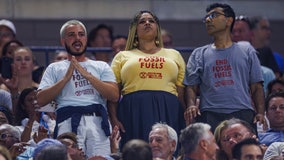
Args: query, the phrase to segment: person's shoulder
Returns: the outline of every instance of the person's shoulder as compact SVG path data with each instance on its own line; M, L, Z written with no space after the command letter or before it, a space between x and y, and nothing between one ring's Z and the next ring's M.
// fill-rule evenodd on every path
M259 138L262 139L271 139L268 137L272 137L282 134L283 131L276 131L272 129L269 129L268 131L260 133L258 133Z
M243 46L250 46L252 44L250 42L246 41L239 41L235 43L235 44Z
M200 46L195 48L194 50L198 50L211 47L213 45L211 44L205 44L207 45Z
M263 73L268 74L274 74L273 70L265 66L261 65L261 70L262 68Z
M69 64L71 62L67 60L63 60L61 61L53 62L48 65L48 67L58 67L58 65L62 66L63 65Z
M132 54L134 52L139 52L139 50L137 49L133 49L131 50L127 50L121 51L117 54L122 54L123 55L128 54Z
M240 41L233 44L241 48L246 49L253 49L254 51L254 49L250 42L246 41Z
M137 53L139 51L136 49L132 49L134 50L126 50L118 52L115 57L123 57L131 55L133 55L133 53Z
M212 46L211 48L212 44L208 44L203 46L198 47L193 50L192 55L197 54L202 54L208 50L208 49L212 48Z
M284 149L284 142L274 142L269 146L275 146L280 147Z

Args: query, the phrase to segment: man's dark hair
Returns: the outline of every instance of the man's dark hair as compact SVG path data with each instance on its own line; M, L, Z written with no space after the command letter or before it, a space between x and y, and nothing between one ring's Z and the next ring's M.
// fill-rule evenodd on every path
M232 150L232 154L234 159L240 160L242 155L241 156L242 152L241 151L243 146L250 145L254 145L258 146L261 151L262 151L262 150L258 141L254 138L248 138L246 139L245 139L241 141L234 146Z
M8 47L12 44L10 43L15 43L22 47L24 46L23 43L22 43L18 40L14 39L6 43L5 44L2 49L2 56L6 56L8 49Z
M235 21L235 13L233 9L232 9L230 5L226 4L216 3L214 3L210 5L206 8L206 12L210 12L212 10L216 8L222 8L224 13L226 17L232 17L233 19L233 21L231 25L230 31L232 32Z
M266 98L265 103L265 110L268 111L269 105L269 103L271 99L276 97L280 97L284 98L284 92L274 92L276 93L272 93Z
M72 140L76 145L78 143L77 136L75 133L71 132L65 132L67 133L63 133L57 137L57 141L58 139L59 141L63 139L68 139Z
M270 81L267 86L267 95L271 94L272 90L272 88L275 84L279 84L283 86L284 86L284 80L280 79L275 79L271 81Z

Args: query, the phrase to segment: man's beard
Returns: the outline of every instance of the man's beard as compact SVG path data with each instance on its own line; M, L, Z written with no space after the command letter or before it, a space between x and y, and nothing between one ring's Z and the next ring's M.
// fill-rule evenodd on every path
M71 51L70 47L65 43L65 48L68 54L75 56L80 56L84 54L86 50L87 47L85 46L84 50L81 52L75 52Z

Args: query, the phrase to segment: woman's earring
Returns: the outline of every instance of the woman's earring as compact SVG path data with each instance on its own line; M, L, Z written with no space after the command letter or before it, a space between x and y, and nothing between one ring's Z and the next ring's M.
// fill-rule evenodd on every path
M156 47L157 46L159 46L160 42L157 40L155 40Z

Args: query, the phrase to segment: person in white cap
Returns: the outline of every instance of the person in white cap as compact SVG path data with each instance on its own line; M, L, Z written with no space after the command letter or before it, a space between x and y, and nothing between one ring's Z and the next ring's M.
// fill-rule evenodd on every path
M6 42L11 41L11 40L15 39L16 35L16 29L14 25L11 21L5 19L1 19L3 20L0 20L0 57L2 57L2 49Z

